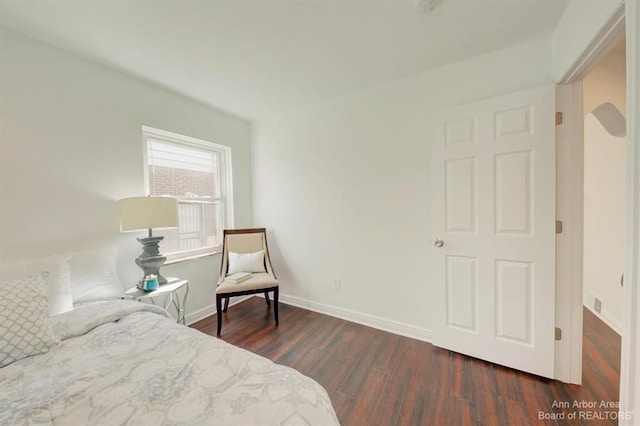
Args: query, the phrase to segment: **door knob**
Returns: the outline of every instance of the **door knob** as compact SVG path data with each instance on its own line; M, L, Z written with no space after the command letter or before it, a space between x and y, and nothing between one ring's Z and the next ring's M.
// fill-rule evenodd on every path
M440 239L436 239L434 242L435 247L440 248L444 246L444 241Z

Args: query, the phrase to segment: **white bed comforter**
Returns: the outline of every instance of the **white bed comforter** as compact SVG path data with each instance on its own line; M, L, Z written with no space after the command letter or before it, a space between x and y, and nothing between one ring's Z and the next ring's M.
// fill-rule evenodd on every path
M210 424L255 425L296 424L325 425L339 424L326 391L318 383L296 371L197 331L174 323L163 310L154 306L130 301L111 301L89 304L53 318L53 326L62 343L47 353L22 360L0 369L0 425L29 424L88 425L174 425L179 424L202 425Z

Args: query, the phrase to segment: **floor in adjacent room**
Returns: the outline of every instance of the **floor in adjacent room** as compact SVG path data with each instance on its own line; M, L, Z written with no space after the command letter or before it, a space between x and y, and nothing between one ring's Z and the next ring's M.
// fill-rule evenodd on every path
M416 425L473 424L494 425L557 424L617 424L617 420L607 419L615 409L601 407L601 403L616 403L618 399L620 360L620 337L588 310L584 309L583 386L570 385L520 372L435 347L431 344L396 335L285 304L279 304L280 327L274 328L272 308L268 309L263 298L254 297L230 308L223 318L222 339L270 359L277 363L292 367L313 378L326 388L342 425ZM217 319L214 315L192 326L215 336ZM568 422L567 417L575 414L576 421Z

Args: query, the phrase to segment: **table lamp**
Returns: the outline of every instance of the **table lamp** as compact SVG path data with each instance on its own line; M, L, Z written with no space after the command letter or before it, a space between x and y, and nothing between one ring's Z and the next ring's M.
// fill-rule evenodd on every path
M178 216L177 199L169 197L134 197L121 199L118 203L121 232L134 231L148 228L148 237L136 239L142 244L143 252L134 262L143 270L143 277L138 284L142 284L146 275L153 274L157 276L159 285L167 284L167 280L159 272L160 267L165 263L166 257L159 252L159 242L165 237L152 235L152 229L173 228L178 227Z

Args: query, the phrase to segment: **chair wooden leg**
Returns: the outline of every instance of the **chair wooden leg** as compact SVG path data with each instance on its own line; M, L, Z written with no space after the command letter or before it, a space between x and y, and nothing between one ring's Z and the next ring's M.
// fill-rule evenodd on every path
M265 291L264 293L267 306L271 306L271 301L270 303L269 295L268 291Z
M229 303L230 296L229 298L228 296L225 300L225 302L223 312L226 313L228 309Z
M216 300L217 320L217 335L219 338L221 334L222 320L222 296L220 295L216 295Z
M278 303L279 289L277 286L274 291L274 309L275 321L277 327L279 323L278 314Z

